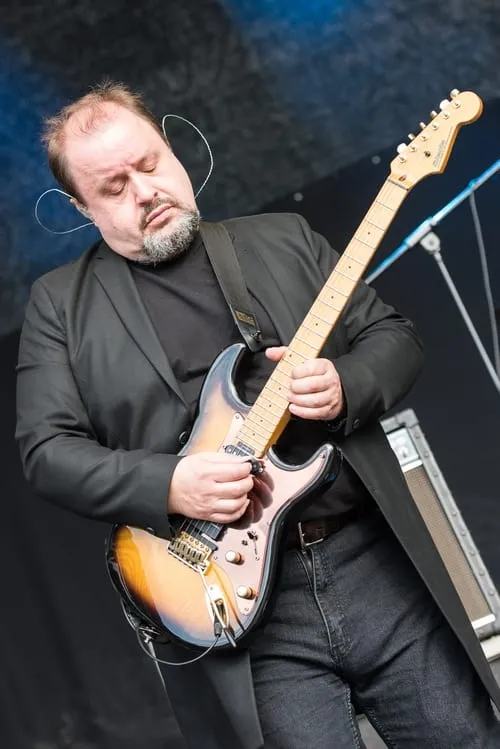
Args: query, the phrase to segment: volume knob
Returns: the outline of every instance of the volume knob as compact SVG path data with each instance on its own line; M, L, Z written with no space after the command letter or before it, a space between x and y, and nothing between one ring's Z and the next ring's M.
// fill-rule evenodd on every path
M225 557L226 561L233 564L241 564L243 561L243 557L241 553L234 551L230 551L226 552Z
M236 590L237 596L244 599L252 599L256 597L256 593L251 587L243 586L238 586Z

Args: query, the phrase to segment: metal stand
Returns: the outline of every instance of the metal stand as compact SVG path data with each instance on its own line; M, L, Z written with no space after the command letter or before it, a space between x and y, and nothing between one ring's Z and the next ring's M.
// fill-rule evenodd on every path
M500 394L500 380L486 351L463 302L445 264L441 254L441 244L438 236L435 232L429 231L420 241L421 245L436 262L464 321L484 363L499 394Z
M475 190L500 170L500 160L498 160L477 179L470 182L468 187L464 190L432 217L426 220L413 232L406 238L402 244L367 277L366 282L370 283L375 279L411 248L418 244L422 246L436 262L483 361L496 389L500 396L500 373L496 371L461 298L441 255L441 245L439 237L433 229L446 216L467 198L473 199L473 194ZM478 240L482 245L482 238L478 235Z

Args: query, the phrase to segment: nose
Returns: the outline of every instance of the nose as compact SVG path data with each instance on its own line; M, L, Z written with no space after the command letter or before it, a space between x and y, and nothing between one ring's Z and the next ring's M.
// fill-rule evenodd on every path
M131 178L132 180L137 200L141 205L149 203L157 197L157 190L153 183L151 176L143 173L137 173Z

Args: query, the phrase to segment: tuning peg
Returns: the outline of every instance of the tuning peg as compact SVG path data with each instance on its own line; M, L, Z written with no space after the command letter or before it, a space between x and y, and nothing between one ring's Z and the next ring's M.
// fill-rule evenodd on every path
M431 120L432 119L434 119L437 115L438 113L434 110L433 109L430 113Z
M415 139L415 135L411 133L408 134L408 138L411 142L412 141Z
M426 124L425 122L421 122L420 121L419 126L422 130L426 128Z
M407 148L408 147L406 143L400 143L397 148L397 152L400 154L402 154Z
M449 100L445 99L441 101L439 105L440 110L442 110L446 109L449 105L450 104Z
M452 98L456 98L459 94L460 93L458 89L453 89L450 93L450 97Z

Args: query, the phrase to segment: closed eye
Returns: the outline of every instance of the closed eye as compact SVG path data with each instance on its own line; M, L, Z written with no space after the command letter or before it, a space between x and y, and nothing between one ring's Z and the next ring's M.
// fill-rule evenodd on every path
M119 195L123 192L124 186L123 184L110 188L107 188L107 193L110 195L115 196Z

